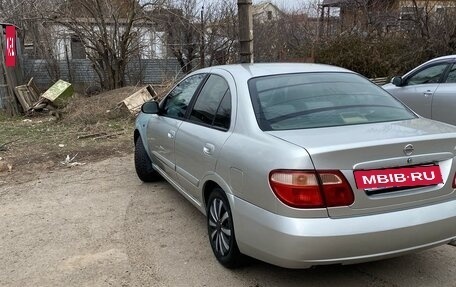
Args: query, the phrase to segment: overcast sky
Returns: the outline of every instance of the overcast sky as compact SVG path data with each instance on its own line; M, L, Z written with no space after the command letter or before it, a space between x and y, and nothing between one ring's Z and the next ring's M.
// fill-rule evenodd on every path
M270 2L274 4L280 9L286 12L289 11L293 11L300 10L303 12L307 12L309 6L311 6L315 7L315 3L321 2L323 0L252 0L253 4L257 4L261 2ZM212 3L210 2L215 0L197 0L197 6L201 6L205 4ZM148 2L151 0L138 0L141 2ZM237 3L237 0L223 0L226 1L232 1L236 3ZM169 0L172 2L179 2L179 0Z

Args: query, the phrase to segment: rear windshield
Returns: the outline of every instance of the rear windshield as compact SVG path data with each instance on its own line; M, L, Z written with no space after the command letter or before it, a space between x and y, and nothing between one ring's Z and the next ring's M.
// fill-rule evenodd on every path
M249 89L257 120L261 130L286 130L350 125L405 120L417 117L402 104L382 89L359 75L350 73L300 73L268 76L249 79Z

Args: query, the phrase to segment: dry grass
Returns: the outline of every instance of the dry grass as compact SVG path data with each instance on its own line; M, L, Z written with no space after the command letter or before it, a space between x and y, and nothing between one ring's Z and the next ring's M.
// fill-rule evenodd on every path
M123 109L119 108L118 104L124 99L141 88L143 87L126 87L110 91L91 97L87 97L76 94L66 108L63 111L62 123L76 123L88 125L96 124L102 121L117 119L121 119L126 120L132 117L129 112Z
M17 178L25 175L33 171L51 169L62 166L60 162L64 160L67 155L73 156L77 154L76 161L86 163L99 160L113 156L131 153L133 149L132 133L134 128L134 117L127 111L116 108L118 103L141 87L126 87L121 89L106 92L96 96L86 97L75 95L67 107L63 110L61 119L56 121L48 115L36 116L32 118L21 117L15 118L10 118L0 115L0 145L13 141L5 146L0 152L1 160L13 165L13 172L0 172L0 182L6 178Z

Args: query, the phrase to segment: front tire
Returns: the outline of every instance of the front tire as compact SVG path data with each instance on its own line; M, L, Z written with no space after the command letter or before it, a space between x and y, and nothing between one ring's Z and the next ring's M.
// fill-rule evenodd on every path
M141 137L140 136L136 139L135 146L135 151L134 155L135 169L138 176L141 181L146 182L151 182L158 181L161 177L158 172L153 169L152 162L147 153L143 144Z
M209 239L212 250L217 260L224 266L231 269L242 266L244 261L244 257L240 252L237 245L235 235L232 215L228 200L224 192L221 188L215 188L211 193L209 197L206 210L207 214L207 223Z

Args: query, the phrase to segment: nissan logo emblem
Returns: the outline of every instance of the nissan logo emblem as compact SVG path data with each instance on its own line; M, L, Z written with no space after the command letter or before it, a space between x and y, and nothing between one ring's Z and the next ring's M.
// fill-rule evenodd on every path
M410 155L413 153L414 149L413 145L411 144L409 144L405 146L403 150L405 155L409 156Z

